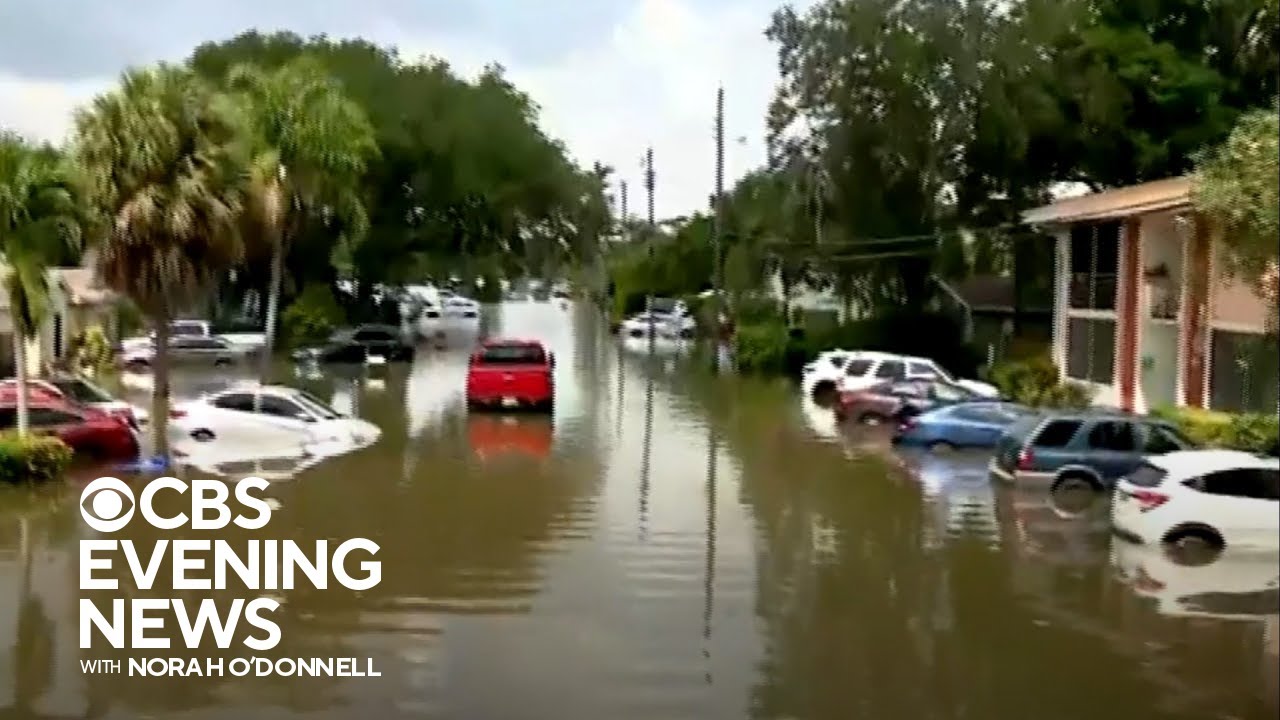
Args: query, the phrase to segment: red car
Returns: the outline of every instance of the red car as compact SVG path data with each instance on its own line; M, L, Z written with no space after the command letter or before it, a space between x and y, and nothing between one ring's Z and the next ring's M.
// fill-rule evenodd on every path
M139 449L137 437L131 427L122 419L107 412L75 404L46 392L35 391L28 393L28 410L30 427L33 432L57 436L77 453L100 459L134 459ZM0 431L16 429L17 425L17 394L11 391L0 391Z
M554 404L554 357L539 341L506 340L488 340L481 344L471 356L466 384L466 398L469 408L518 409L532 409L552 411Z

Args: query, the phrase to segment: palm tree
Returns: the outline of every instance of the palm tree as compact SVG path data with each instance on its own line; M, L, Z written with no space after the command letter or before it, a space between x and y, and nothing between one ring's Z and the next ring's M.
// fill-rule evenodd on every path
M75 154L85 176L90 199L108 228L99 241L97 268L105 284L133 300L154 326L156 348L152 416L155 452L163 458L168 458L169 376L168 350L169 324L175 313L199 303L222 275L244 258L238 223L248 171L246 134L233 102L184 68L162 64L152 69L126 71L120 88L100 96L76 116Z
M47 267L68 246L78 244L80 237L80 219L71 190L70 175L58 152L49 147L34 147L15 135L0 132L0 248L5 260L4 289L8 296L13 327L13 344L17 385L17 425L20 436L27 434L29 422L27 403L27 348L29 339L36 333L44 318L48 302Z
M274 347L284 259L291 240L309 213L328 224L330 218L337 220L343 234L339 252L346 250L367 231L367 218L359 193L365 168L378 152L374 131L361 106L349 99L340 85L317 60L303 56L271 72L252 65L235 66L228 74L227 85L240 101L253 128L254 140L251 180L246 205L246 219L271 255L262 380L266 382Z

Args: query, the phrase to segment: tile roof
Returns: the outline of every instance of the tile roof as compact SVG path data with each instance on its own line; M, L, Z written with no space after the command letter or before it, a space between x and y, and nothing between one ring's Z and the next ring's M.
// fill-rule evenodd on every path
M1026 211L1023 215L1024 222L1033 225L1114 219L1190 206L1191 176L1179 176L1060 200L1048 205Z

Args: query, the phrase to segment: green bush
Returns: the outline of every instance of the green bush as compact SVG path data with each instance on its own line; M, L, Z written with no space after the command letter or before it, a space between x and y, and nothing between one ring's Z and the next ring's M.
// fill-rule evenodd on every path
M72 364L75 371L92 377L96 377L110 370L114 363L113 354L110 343L102 327L98 325L93 325L83 330L74 337L71 343L71 350L70 355Z
M336 329L346 321L345 313L337 301L330 286L323 283L314 283L306 286L297 299L285 309L281 317L281 332L286 346L291 347L322 342L328 339Z
M1033 407L1066 408L1082 408L1089 404L1090 397L1086 388L1080 384L1060 381L1060 372L1055 363L1045 354L1025 360L1016 360L999 363L992 368L988 374L990 380L1000 391L1002 396L1018 403Z
M1267 452L1275 445L1280 434L1280 422L1275 415L1256 413L1239 414L1196 408L1161 407L1152 411L1153 415L1167 420L1175 425L1191 440L1202 446L1235 449L1251 452Z
M739 325L735 335L735 362L739 371L750 373L773 373L785 371L790 338L785 325L777 319L768 322Z
M37 484L59 479L69 466L73 456L72 449L56 437L40 435L29 435L24 438L12 432L0 433L0 481L15 484L31 483Z

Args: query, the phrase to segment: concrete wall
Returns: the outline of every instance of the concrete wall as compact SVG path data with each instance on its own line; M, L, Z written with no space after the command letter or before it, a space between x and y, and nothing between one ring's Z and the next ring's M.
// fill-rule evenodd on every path
M1229 275L1226 270L1227 264L1224 260L1224 250L1219 246L1213 263L1214 267L1212 286L1212 316L1214 324L1235 330L1252 330L1260 332L1265 330L1268 311L1267 301L1258 294L1253 284Z

